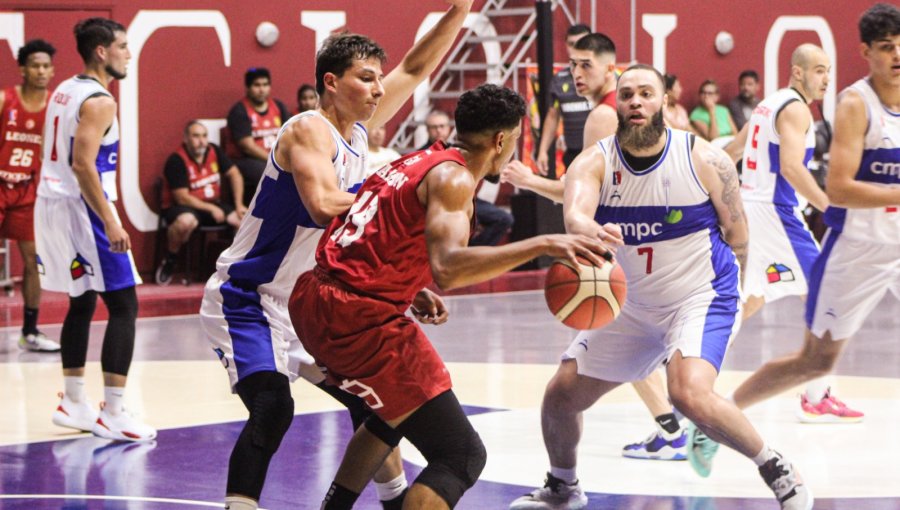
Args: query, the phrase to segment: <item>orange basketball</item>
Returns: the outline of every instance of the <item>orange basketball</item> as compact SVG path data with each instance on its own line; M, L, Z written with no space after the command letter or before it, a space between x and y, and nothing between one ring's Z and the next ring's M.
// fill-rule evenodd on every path
M619 314L626 298L626 282L623 270L618 264L604 262L602 266L595 266L585 259L579 257L579 264L575 268L569 261L562 259L555 260L547 272L545 287L545 298L550 311L564 324L577 330L586 330L600 328L612 322Z

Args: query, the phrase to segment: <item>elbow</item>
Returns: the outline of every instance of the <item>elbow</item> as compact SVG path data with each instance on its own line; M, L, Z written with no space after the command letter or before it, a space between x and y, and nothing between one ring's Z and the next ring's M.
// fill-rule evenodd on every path
M829 206L846 207L851 195L844 189L840 186L826 186L826 194L829 202Z
M444 264L432 262L431 266L433 281L441 291L449 291L462 286L459 278Z

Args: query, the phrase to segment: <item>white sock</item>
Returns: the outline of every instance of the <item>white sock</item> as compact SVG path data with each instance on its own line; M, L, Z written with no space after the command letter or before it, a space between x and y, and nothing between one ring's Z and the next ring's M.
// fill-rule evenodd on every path
M550 474L556 478L560 479L567 484L571 485L577 482L576 468L566 469L551 466L550 470Z
M105 410L112 415L117 415L121 413L123 408L124 387L114 387L108 386L104 388L105 404Z
M383 483L375 482L375 487L379 501L389 501L394 499L400 495L408 486L407 480L404 473L402 471L401 474L394 479Z
M764 444L760 452L754 457L752 459L757 466L762 466L775 455L775 451L771 449L764 443Z
M240 496L229 496L225 498L225 510L256 510L258 507L258 503L252 499Z
M85 400L85 384L83 376L64 376L65 394L70 400L76 403L79 403Z
M819 404L824 397L829 388L829 384L828 377L821 377L808 382L806 388L805 392L807 400L810 404L815 405Z

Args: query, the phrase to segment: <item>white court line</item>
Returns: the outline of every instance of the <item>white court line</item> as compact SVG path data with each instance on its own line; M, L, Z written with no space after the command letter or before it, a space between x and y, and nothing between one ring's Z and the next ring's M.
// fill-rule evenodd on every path
M133 496L86 495L68 494L0 494L0 500L7 499L73 499L123 501L133 501L177 504L218 508L222 508L223 502L211 502L179 499ZM262 508L258 510L266 510Z

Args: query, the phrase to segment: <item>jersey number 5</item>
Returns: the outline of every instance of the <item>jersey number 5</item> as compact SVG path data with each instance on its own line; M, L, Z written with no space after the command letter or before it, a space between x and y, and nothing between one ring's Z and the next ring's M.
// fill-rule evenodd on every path
M368 223L373 219L377 211L378 203L378 196L373 194L370 190L361 194L353 204L349 212L343 225L332 234L331 240L340 246L345 247L357 240L362 236ZM355 228L351 232L351 226Z

